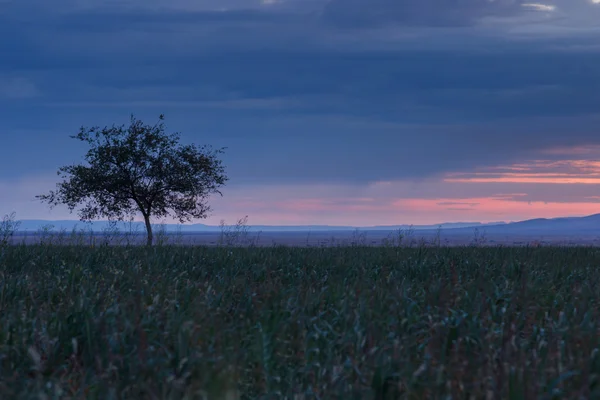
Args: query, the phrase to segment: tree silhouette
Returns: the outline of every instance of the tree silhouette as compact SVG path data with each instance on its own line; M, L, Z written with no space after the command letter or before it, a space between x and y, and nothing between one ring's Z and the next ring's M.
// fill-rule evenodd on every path
M147 245L152 245L153 239L151 217L173 216L182 223L197 218L205 218L210 210L207 201L212 193L223 194L218 190L228 179L218 155L225 149L212 150L209 146L180 145L180 133L166 134L164 130L164 115L161 114L155 126L146 125L132 115L129 127L122 126L81 128L78 134L70 137L87 143L90 147L85 156L88 165L72 165L61 167L57 174L65 180L57 184L57 190L35 198L54 206L65 203L71 212L81 205L78 213L81 220L86 221L106 217L110 220L122 221L127 217L132 218L139 213L144 217L147 234Z

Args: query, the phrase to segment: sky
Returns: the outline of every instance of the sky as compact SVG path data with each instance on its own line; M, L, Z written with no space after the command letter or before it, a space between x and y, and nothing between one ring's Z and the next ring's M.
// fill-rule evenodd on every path
M58 167L80 162L86 149L71 137L82 126L126 125L132 113L150 124L164 113L167 132L180 131L183 142L228 147L222 158L230 179L221 197L211 198L212 214L201 223L216 224L222 219L231 224L247 214L249 224L292 225L326 224L359 226L453 222L491 222L600 213L600 5L600 0L549 0L534 2L515 0L89 0L0 0L0 191L0 216L14 211L19 219L78 219L65 208L51 209L33 198L56 187Z

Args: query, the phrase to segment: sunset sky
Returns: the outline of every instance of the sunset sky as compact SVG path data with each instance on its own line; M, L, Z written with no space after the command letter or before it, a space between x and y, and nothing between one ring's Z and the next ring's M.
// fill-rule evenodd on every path
M58 167L80 161L86 148L70 137L82 126L127 124L131 113L151 124L164 112L167 131L180 131L183 141L228 148L223 158L230 180L221 197L212 199L213 214L201 223L233 222L246 214L250 224L290 225L319 224L364 226L375 225L510 221L542 217L581 216L600 212L600 0L561 0L534 2L511 0L175 0L0 0L0 216L14 211L19 219L77 219L64 208L49 209L33 197L56 187Z

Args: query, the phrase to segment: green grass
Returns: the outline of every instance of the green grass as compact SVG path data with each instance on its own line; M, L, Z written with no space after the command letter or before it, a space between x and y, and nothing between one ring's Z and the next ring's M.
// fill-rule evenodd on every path
M337 399L432 398L475 399L600 398L599 310L600 250L589 248L375 248L361 247L309 248L90 247L42 246L0 247L0 398L5 399L239 399Z

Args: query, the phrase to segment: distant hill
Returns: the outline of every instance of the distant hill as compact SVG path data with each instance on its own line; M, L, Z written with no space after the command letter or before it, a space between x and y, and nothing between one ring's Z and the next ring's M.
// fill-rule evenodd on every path
M510 223L502 225L491 225L485 227L484 231L491 234L522 235L556 235L560 234L565 235L600 235L600 213L583 217L565 217L548 219L542 218L528 220ZM453 232L458 233L458 231L467 231L463 228L453 230ZM472 227L468 231L472 231Z
M440 228L447 234L472 234L475 228L490 234L501 235L526 235L530 236L549 235L600 235L600 213L583 217L567 217L547 219L541 218L509 223L500 222L485 224L477 222L445 223L433 225L419 225L411 226L415 230L424 234L435 232ZM364 227L344 226L312 225L284 226L249 225L248 229L252 232L333 232L349 231L358 229L362 231L392 231L400 229L409 229L411 225L397 225ZM69 232L73 230L91 229L96 232L101 232L110 226L107 221L98 221L91 223L83 223L79 221L69 220L50 221L42 220L22 220L19 228L19 232L27 232L34 233L46 226L52 226L51 230L55 232L63 229ZM165 228L167 232L198 233L212 233L221 231L221 227L202 224L190 224L186 225L166 224ZM130 225L126 223L118 223L118 229L123 232L132 231L142 233L146 231L143 222L135 222Z
M96 221L89 223L85 223L75 220L20 220L19 232L36 232L46 227L51 228L50 230L54 232L62 230L69 232L73 230L89 230L90 228L94 231L101 232L109 227L108 221ZM397 225L364 227L344 226L312 225L284 226L252 225L248 225L248 229L253 232L292 232L345 231L358 229L368 231L388 231L402 229L410 229L411 225ZM170 224L166 224L165 228L167 232L175 232L180 231L183 233L220 232L222 227L202 224L188 224L184 225ZM479 222L460 222L456 223L445 223L433 225L419 225L411 226L415 230L426 230L449 229L491 226L492 224L483 224ZM135 222L131 223L118 223L117 226L120 231L132 231L145 232L145 226L143 222ZM503 224L502 222L493 224Z
M423 225L413 226L413 232L406 243L423 240L428 241L438 240L445 245L467 245L476 240L482 240L486 243L497 245L520 245L533 242L547 244L569 245L573 244L600 245L600 214L581 217L569 217L546 219L542 218L506 223L445 223L434 225ZM363 227L318 225L296 226L273 226L256 225L248 227L248 233L259 238L260 245L270 245L276 243L291 245L322 245L332 240L351 242L355 236L355 229L368 236L368 243L377 243L394 235L398 229L408 229L409 225L396 225ZM43 226L52 226L51 233L55 234L62 230L68 235L74 230L83 230L87 233L90 228L97 234L101 234L110 225L105 221L98 221L88 224L73 220L50 221L44 220L24 220L15 236L34 241ZM181 239L190 243L201 243L209 245L218 243L222 227L202 224L194 224L182 225L170 224L165 226L168 234L180 232L184 235ZM118 223L119 233L135 232L142 241L146 229L141 221L130 224Z

